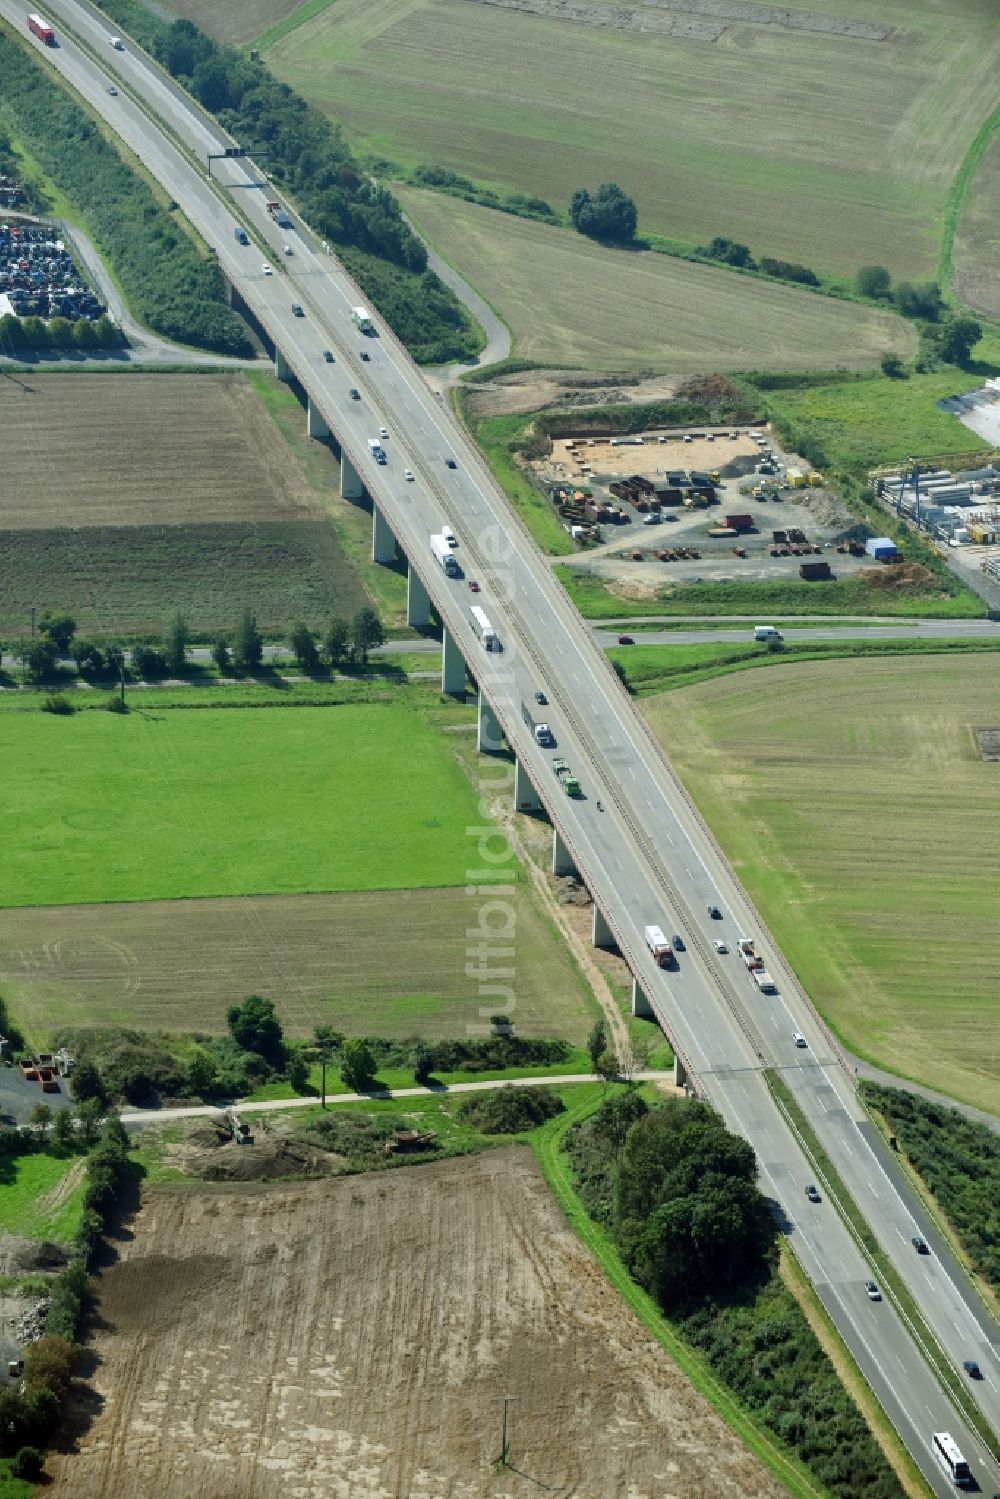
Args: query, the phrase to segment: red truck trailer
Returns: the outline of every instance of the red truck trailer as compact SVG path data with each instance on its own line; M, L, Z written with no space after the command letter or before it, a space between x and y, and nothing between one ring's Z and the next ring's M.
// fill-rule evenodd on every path
M50 46L55 45L55 35L53 27L39 15L35 13L30 13L27 18L27 23L29 31L45 44Z

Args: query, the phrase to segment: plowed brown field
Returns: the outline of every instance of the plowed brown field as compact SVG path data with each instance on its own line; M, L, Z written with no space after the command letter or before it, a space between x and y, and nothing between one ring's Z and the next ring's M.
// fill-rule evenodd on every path
M783 1492L712 1411L619 1299L563 1220L526 1148L391 1173L311 1183L148 1191L118 1264L101 1276L94 1385L103 1404L75 1454L50 1461L52 1499L391 1499L536 1499L542 1494L591 1499L778 1495ZM496 1473L502 1397L510 1396L511 1468Z

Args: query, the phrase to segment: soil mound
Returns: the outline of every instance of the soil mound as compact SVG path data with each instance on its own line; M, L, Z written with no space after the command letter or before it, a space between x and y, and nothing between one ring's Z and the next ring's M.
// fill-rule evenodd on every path
M342 1158L295 1140L270 1138L253 1145L237 1145L233 1143L199 1152L190 1158L187 1168L192 1175L210 1182L248 1182L277 1180L290 1177L329 1175L338 1168Z
M858 575L867 586L888 591L906 592L910 591L923 593L935 583L934 574L921 564L909 562L899 562L882 567L867 569L863 569Z
M30 1272L56 1270L68 1263L68 1254L64 1247L50 1241L21 1238L10 1235L0 1235L0 1275L16 1275Z

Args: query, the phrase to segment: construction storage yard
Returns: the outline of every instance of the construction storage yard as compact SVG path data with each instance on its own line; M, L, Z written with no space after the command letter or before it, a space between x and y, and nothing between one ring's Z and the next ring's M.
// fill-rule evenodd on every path
M864 555L864 542L871 529L857 519L802 458L778 450L775 437L766 428L652 432L626 438L553 439L551 455L533 464L535 476L549 493L566 529L583 546L577 561L599 575L635 583L746 580L846 575L872 563Z
M568 1228L526 1147L508 1147L471 1158L329 1181L150 1188L115 1263L100 1276L93 1384L97 1399L74 1452L52 1460L50 1493L60 1499L360 1499L467 1499L629 1495L629 1499L779 1496L783 1491L734 1436L631 1313ZM497 1471L503 1395L510 1395L510 1466Z

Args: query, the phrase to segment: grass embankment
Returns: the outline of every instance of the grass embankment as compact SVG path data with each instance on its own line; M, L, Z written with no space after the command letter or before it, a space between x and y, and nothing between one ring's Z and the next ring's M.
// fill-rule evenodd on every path
M855 577L825 581L728 582L691 584L666 584L640 599L624 596L596 576L559 563L553 569L582 615L590 619L627 619L633 616L680 615L692 617L728 614L759 617L830 614L949 618L980 618L986 613L983 600L955 579L952 593L932 583L926 592L901 594L885 588L872 586Z
M45 1238L68 1242L73 1236L80 1220L85 1182L79 1155L53 1149L3 1160L0 1164L0 1223L4 1232L26 1237ZM80 1167L75 1184L65 1190L61 1185L74 1167Z
M500 1083L518 1078L589 1075L593 1070L589 1054L582 1047L572 1047L562 1062L540 1065L527 1065L501 1069L480 1071L466 1068L450 1071L436 1068L428 1086L450 1087L458 1083L489 1081L494 1080ZM310 1066L307 1086L303 1093L296 1093L285 1081L263 1084L246 1097L253 1102L312 1095L320 1098L321 1068L315 1063ZM369 1092L411 1088L416 1086L412 1070L404 1067L384 1067L378 1068L378 1074ZM331 1067L327 1069L326 1092L328 1097L350 1091L337 1070ZM399 1102L407 1104L412 1100L406 1099Z
M910 1331L924 1359L947 1394L995 1457L1000 1453L1000 1446L988 1422L969 1393L961 1375L946 1356L923 1317L916 1299L872 1232L802 1110L778 1072L769 1068L764 1075L773 1097L793 1130L824 1188L857 1243L878 1275L881 1285Z
M278 707L252 717L240 709L118 716L99 712L60 718L42 714L0 715L0 754L7 764L8 850L0 877L0 903L18 905L155 899L169 897L456 885L464 883L476 847L466 830L478 825L474 791L424 715L397 704L305 712ZM513 860L503 877L517 878Z
M745 670L825 660L907 655L944 655L1000 651L1000 640L973 638L967 640L893 639L787 642L779 653L756 643L702 643L683 645L641 645L611 648L607 654L623 668L630 689L638 698Z
M877 365L882 353L891 349L907 359L917 350L914 329L891 311L820 296L764 278L737 276L723 268L648 252L612 248L581 236L575 230L513 215L435 192L397 185L396 192L419 229L508 322L517 352L529 360L562 366L629 371L665 367L678 373L734 369L797 369L821 364Z
M757 676L738 673L642 703L645 716L814 1002L846 1045L880 1066L986 1109L995 1111L1000 1080L1000 1036L995 1025L995 841L985 808L992 804L994 768L979 757L971 726L1000 723L1000 703L992 657L938 653L913 657L838 661L769 668L765 693Z
M566 555L573 551L573 544L560 519L545 496L535 487L517 462L514 453L524 437L532 419L519 415L495 416L474 422L468 416L460 390L458 396L459 413L483 452L493 472L516 511L540 547L550 555Z
M810 384L807 377L795 388L762 390L768 413L796 447L796 436L806 431L820 445L832 466L855 472L916 457L939 457L988 451L989 445L936 402L981 385L984 372L970 372L951 367L931 373L915 373L904 379L874 378Z

